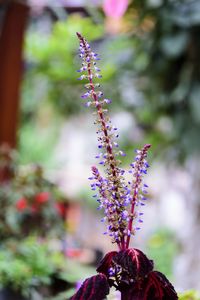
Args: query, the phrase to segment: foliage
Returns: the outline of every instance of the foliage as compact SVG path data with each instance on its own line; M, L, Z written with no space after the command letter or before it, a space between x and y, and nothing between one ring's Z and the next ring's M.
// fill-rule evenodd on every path
M54 234L62 234L64 229L64 223L62 217L63 217L64 209L64 198L55 185L45 178L44 171L39 165L23 166L18 164L16 156L12 155L12 150L3 148L0 148L1 156L0 163L2 167L2 170L8 170L12 169L12 175L10 172L8 180L3 181L0 191L0 200L1 204L0 219L0 236L2 240L14 237L22 238L32 233L36 233L40 236L46 236ZM4 159L9 156L9 161Z
M197 153L200 148L199 132L200 128L200 111L199 107L200 75L200 62L199 58L200 44L200 4L198 0L190 1L184 0L173 1L167 0L151 1L144 0L140 1L133 1L132 8L136 9L142 23L138 29L138 35L133 35L134 51L131 67L135 71L135 75L140 78L138 86L145 96L145 102L139 107L136 110L139 121L148 134L159 137L159 146L165 142L172 143L175 148L173 155L177 155L181 159L191 153ZM141 25L146 22L146 27Z
M191 291L187 291L182 294L179 295L179 299L182 300L200 300L200 296L198 292L194 290L189 290Z
M148 253L152 259L156 262L156 267L168 277L171 277L173 272L173 262L178 250L178 246L174 235L170 230L163 228L162 229L156 230L151 236L149 240L147 245L147 249Z
M78 59L74 55L76 47L75 39L72 33L79 31L87 35L95 46L102 49L104 64L101 65L103 80L105 83L105 91L109 89L110 96L115 98L114 108L120 100L120 90L121 84L115 81L117 70L116 66L123 65L126 56L130 56L132 46L130 40L125 36L121 36L117 39L110 36L106 36L102 25L95 23L89 18L82 18L77 15L71 15L65 20L58 21L52 24L50 32L42 31L41 26L37 28L34 23L27 32L25 43L25 49L26 69L22 87L21 116L21 127L19 133L19 146L21 163L38 162L47 165L55 163L51 160L58 134L58 125L68 116L82 111L82 108L76 100L80 92L80 84L77 80L74 70L76 67ZM108 84L110 80L115 88L111 90ZM48 156L46 152L46 145L51 149Z
M22 292L26 294L30 293L30 289L33 287L37 287L41 285L51 285L51 277L59 271L60 272L64 265L64 258L60 252L54 252L50 251L48 245L40 242L34 238L29 238L24 240L20 243L12 242L14 241L4 244L0 249L0 287L10 287L14 289Z
M79 85L74 73L74 68L76 64L76 59L74 59L74 54L76 47L75 39L73 35L77 30L81 30L94 41L100 39L103 34L103 26L99 24L95 24L90 18L82 18L77 15L71 15L65 20L58 21L48 26L52 28L49 32L43 31L41 27L35 27L34 21L27 32L25 40L25 53L26 67L25 74L22 86L21 117L21 127L19 133L19 145L20 161L23 163L37 162L47 165L54 163L51 158L54 150L54 146L58 137L58 128L62 120L61 116L66 117L73 113L77 113L81 108L74 99L76 99L79 89ZM107 63L103 71L106 78L110 77L115 70L113 64ZM49 151L47 156L47 146Z
M21 164L25 164L36 163L41 165L46 168L50 166L54 165L53 157L54 149L58 136L58 128L59 122L56 116L51 115L46 117L43 113L43 122L47 118L47 123L45 125L38 120L32 120L29 122L25 122L20 129L19 133L19 146L18 144L19 152L19 160ZM42 109L46 111L45 115L48 111L47 106ZM51 116L54 120L49 124ZM48 148L48 153L46 152ZM41 120L41 115L40 118Z
M51 295L51 287L55 279L65 282L65 291L55 298L64 299L67 295L71 296L74 292L74 287L79 280L83 280L84 276L92 276L93 268L82 265L64 256L63 252L60 250L55 250L52 241L42 240L32 236L30 236L19 243L15 240L10 240L3 244L1 244L0 251L0 289L8 287L14 290L30 296L30 294L36 289L40 294L44 293L42 287L49 287L49 299Z
M118 290L121 292L122 299L126 300L137 299L161 300L168 299L178 299L173 287L167 279L162 273L153 270L153 262L146 257L143 252L137 249L127 249L118 252L114 251L106 254L104 258L97 269L98 275L89 278L85 280L81 287L71 299L72 300L76 300L81 299L85 300L89 298L97 300L103 300L109 292L110 287L114 286Z
M23 103L22 110L24 117L29 116L33 113L33 107L38 107L41 105L41 101L49 101L54 104L54 109L58 111L66 116L73 112L77 112L79 107L74 100L77 94L78 83L74 72L74 68L76 64L74 57L76 46L74 32L81 30L92 40L96 40L102 37L103 33L103 29L102 25L94 24L90 18L82 18L77 15L73 15L68 17L66 21L58 21L52 26L52 30L49 34L30 29L27 34L25 48L25 54L28 66L24 83L23 98ZM37 86L37 89L32 89L33 84ZM73 84L77 86L77 88L73 88Z

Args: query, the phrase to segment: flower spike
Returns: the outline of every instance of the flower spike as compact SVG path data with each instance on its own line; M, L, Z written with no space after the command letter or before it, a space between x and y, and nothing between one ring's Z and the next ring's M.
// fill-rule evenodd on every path
M92 174L93 182L91 185L92 192L98 190L98 195L99 209L104 209L105 217L101 220L107 222L107 230L103 233L108 235L112 238L112 242L118 244L119 249L123 250L128 247L131 235L136 231L132 228L133 220L137 218L139 223L143 222L140 216L135 213L135 208L140 202L143 206L144 196L146 190L142 183L142 178L146 171L146 160L147 152L151 145L145 145L142 150L138 150L136 161L132 166L133 179L130 188L123 175L126 172L120 166L121 160L118 158L126 155L123 151L119 150L119 146L115 139L118 138L117 128L113 126L104 106L110 104L111 100L104 97L103 92L99 90L100 84L96 82L97 78L101 78L100 70L96 64L96 62L99 58L98 54L94 53L86 39L80 33L76 33L80 42L79 53L82 60L82 66L79 72L83 73L79 79L84 79L88 81L85 85L87 91L80 97L83 99L88 99L85 105L94 108L96 117L95 122L98 128L97 132L98 138L98 148L100 152L96 157L99 161L99 165L105 167L105 175L102 176L96 166L92 167Z

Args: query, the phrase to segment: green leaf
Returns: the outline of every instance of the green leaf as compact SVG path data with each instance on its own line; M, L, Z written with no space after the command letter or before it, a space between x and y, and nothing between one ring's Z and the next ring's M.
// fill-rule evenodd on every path
M182 32L184 31L171 35L165 36L162 39L161 37L160 45L161 49L165 55L171 58L174 58L180 55L185 51L188 41L188 36L187 32Z

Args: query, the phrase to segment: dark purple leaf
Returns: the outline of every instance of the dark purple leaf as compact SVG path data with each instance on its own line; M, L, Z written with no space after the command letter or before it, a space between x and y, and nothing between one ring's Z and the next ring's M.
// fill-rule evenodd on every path
M106 276L103 274L100 274L93 276L85 280L76 294L71 297L70 300L104 300L108 294L109 292L109 287Z
M143 280L148 273L152 271L153 267L153 262L147 258L145 254L141 251L137 249L126 249L128 250L123 250L119 252L114 251L107 254L101 262L96 271L106 275L110 286L114 286L121 291L122 290L136 282L141 279Z
M145 283L145 286L146 294L144 299L151 300L149 299L162 300L174 300L178 299L177 293L176 292L173 286L165 276L165 275L159 272L155 271L149 274L147 279Z
M107 253L100 263L97 269L96 268L97 272L105 274L107 276L109 276L109 270L112 266L113 268L113 258L119 253L115 251L113 251L108 253Z
M122 272L126 273L129 277L131 279L135 281L138 281L139 279L143 279L147 274L153 270L153 261L148 259L145 254L141 251L137 249L132 248L130 249L124 250L119 252L113 259L116 264L121 266L122 270Z
M122 292L122 300L177 300L178 298L173 286L163 274L159 272L154 271L149 273L147 277L142 281L137 282L139 283L134 284L129 288L124 289Z
M142 286L142 282L141 281L137 284L138 283L134 283L131 287L127 287L121 291L121 300L146 300L148 299L144 298L144 291ZM154 298L150 299L153 300L154 300Z

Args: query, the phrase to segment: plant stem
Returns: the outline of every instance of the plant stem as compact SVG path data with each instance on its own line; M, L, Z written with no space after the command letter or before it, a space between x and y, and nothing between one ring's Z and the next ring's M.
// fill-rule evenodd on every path
M139 191L139 187L142 181L141 176L142 167L148 150L151 146L150 144L145 144L141 151L141 153L137 166L135 175L136 177L135 182L133 188L134 191L132 200L131 209L131 217L128 224L128 232L130 233L127 237L125 248L128 249L129 247L133 222L135 210L135 205L138 199Z

